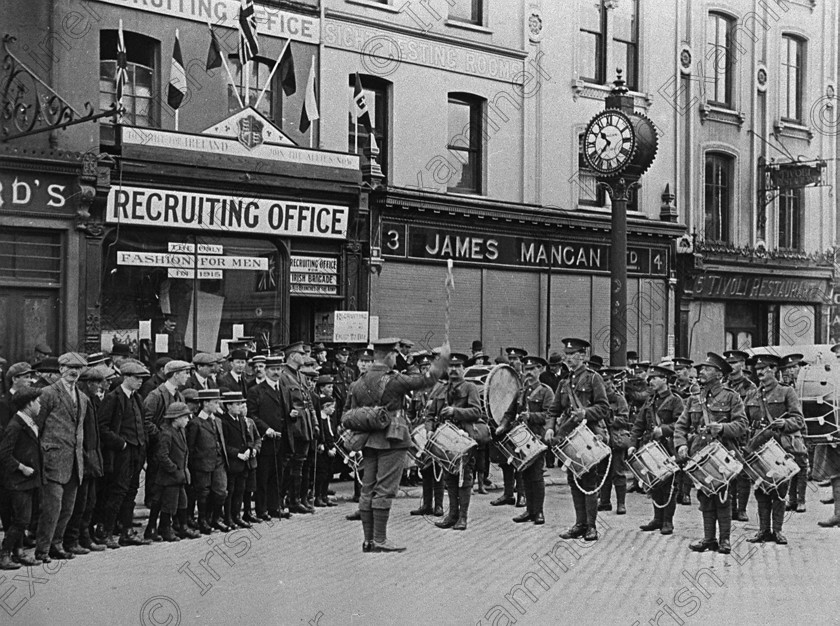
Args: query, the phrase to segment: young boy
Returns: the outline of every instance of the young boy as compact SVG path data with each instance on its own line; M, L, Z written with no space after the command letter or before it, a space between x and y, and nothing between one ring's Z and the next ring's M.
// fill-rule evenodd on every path
M179 540L172 527L172 517L180 514L182 518L180 527L183 531L186 527L185 523L187 498L184 486L191 481L187 467L188 453L185 429L191 414L189 409L185 403L173 402L166 410L163 417L164 421L159 434L157 453L158 470L156 478L160 493L160 534L165 541L174 542Z
M18 391L11 397L11 407L15 412L5 430L0 445L0 464L2 464L2 481L11 501L12 513L12 523L5 536L0 553L0 570L18 570L22 565L31 566L41 565L41 561L23 553L23 540L25 530L31 519L33 499L43 483L43 461L39 438L39 429L35 421L40 411L40 389L26 388Z
M319 425L321 437L318 447L318 454L316 462L316 470L314 494L314 507L332 507L337 505L328 498L329 483L332 476L333 460L336 454L334 428L332 424L332 420L335 413L335 400L333 396L333 387L334 381L332 375L320 375L316 381L316 390L321 408L319 419Z

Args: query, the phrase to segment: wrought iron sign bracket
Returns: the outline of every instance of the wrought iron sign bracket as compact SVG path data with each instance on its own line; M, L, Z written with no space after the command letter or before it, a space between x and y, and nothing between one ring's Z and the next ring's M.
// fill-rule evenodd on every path
M0 143L67 127L108 117L117 118L121 112L121 107L115 103L106 111L95 113L92 105L88 102L84 104L85 114L81 114L8 49L10 44L17 40L14 36L7 34L3 37L3 46L5 53L2 68L2 91L0 91Z

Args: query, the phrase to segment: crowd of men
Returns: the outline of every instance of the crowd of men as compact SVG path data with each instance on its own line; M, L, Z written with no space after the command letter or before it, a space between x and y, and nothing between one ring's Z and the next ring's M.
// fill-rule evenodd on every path
M422 504L411 515L435 515L440 529L466 530L473 491L486 495L491 461L501 465L504 492L488 504L524 508L512 521L545 525L545 468L556 464L551 448L583 424L611 448L611 457L581 475L568 474L576 523L560 536L596 541L598 511L613 511L626 514L627 459L649 442L657 442L682 465L714 440L729 450L753 449L773 438L803 469L790 481L769 492L755 489L760 529L750 541L788 543L782 531L785 509L804 512L809 459L802 408L793 388L802 355L748 357L744 352L710 353L702 364L678 357L655 364L641 363L629 352L627 368L606 368L584 339L563 339L563 352L544 359L512 346L494 361L509 365L522 389L500 421L490 417L480 395L492 361L474 341L471 354L415 350L411 341L388 337L358 351L352 364L350 347L335 348L330 361L325 346L296 342L260 353L245 351L246 344L231 345L228 356L198 352L190 362L160 358L151 371L119 343L109 353L44 355L38 363L16 362L4 374L6 393L0 401L0 516L4 532L0 569L13 569L120 547L189 539L335 506L329 484L345 457L361 456L356 495L358 510L347 518L362 521L364 552L401 552L406 549L386 536L390 510L400 484L418 470L422 478ZM751 481L743 472L719 494L697 493L705 534L690 549L728 553L732 519L746 521ZM442 428L474 442L456 467L407 467L418 426L430 436ZM676 504L691 504L691 479L682 471L650 490L654 518L640 529L673 535ZM500 452L499 442L519 424L550 446L519 472ZM840 495L840 454L824 445L815 454L814 478L830 480L835 496ZM341 419L367 410L385 411L387 427L366 433L343 429ZM142 478L149 517L142 534L135 519L135 505ZM821 526L840 526L838 504L834 515Z

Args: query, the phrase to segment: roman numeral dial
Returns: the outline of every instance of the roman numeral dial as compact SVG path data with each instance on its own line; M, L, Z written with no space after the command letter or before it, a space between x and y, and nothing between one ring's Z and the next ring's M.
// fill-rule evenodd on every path
M632 160L636 147L636 138L632 122L626 114L617 110L605 110L595 116L590 122L584 132L582 145L584 160L589 167L598 175L606 176L618 173Z

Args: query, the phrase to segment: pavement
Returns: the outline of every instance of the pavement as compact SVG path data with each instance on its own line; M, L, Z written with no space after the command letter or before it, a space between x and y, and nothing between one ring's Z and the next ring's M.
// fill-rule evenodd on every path
M637 527L652 517L651 501L641 494L628 494L628 514L599 513L600 540L596 542L564 541L557 534L575 521L569 490L558 468L549 471L545 526L511 523L511 518L523 509L488 505L500 492L473 496L467 531L440 530L432 524L440 518L408 516L418 503L419 488L405 488L392 511L388 537L409 547L403 554L362 554L361 524L343 519L354 510L351 482L334 484L341 505L308 515L177 543L123 548L0 575L0 624L139 624L143 626L177 626L181 624L497 624L686 624L691 623L800 624L837 623L840 612L836 581L840 566L840 528L820 529L815 523L831 513L819 500L828 490L809 485L807 513L789 514L784 527L790 545L745 543L756 530L755 522L733 524L733 554L692 553L687 544L701 536L701 515L695 506L677 506L674 536L640 532ZM754 521L757 507L752 497L748 512Z

